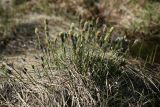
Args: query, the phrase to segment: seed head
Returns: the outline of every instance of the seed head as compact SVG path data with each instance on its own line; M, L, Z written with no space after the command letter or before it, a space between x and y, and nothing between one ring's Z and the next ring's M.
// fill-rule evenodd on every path
M96 25L98 25L99 21L99 16L96 20Z
M107 32L105 37L104 40L107 41L109 40L111 36L114 29L114 27L111 27L109 31L110 32Z
M101 31L99 29L96 33L96 38L99 40L101 36Z
M103 32L104 34L107 30L107 25L105 23L103 26Z
M89 22L87 20L84 24L83 29L83 31L87 31L88 29Z
M35 28L35 34L38 34L38 28Z

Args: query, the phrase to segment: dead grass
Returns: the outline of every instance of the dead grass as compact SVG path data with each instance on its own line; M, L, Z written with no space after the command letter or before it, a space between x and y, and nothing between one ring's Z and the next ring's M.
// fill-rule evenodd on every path
M17 6L17 12L22 12L20 16L26 13L32 12L39 13L53 13L49 10L53 8L60 14L67 15L72 19L73 19L79 15L83 16L82 20L79 19L79 24L71 24L70 28L66 28L69 24L64 22L65 27L59 35L52 35L53 26L57 26L58 22L52 22L51 17L46 17L50 19L45 21L45 25L41 27L37 27L37 24L20 23L15 26L13 31L21 38L22 35L26 37L34 35L39 44L33 44L38 46L40 54L35 56L34 64L31 59L26 60L22 59L22 66L28 64L26 67L17 68L17 64L3 63L0 71L3 78L0 85L0 104L13 107L34 107L38 106L43 107L49 106L50 107L95 107L99 106L103 107L112 106L147 106L147 107L159 105L160 97L160 79L158 67L159 65L148 63L142 60L137 63L132 61L129 55L128 50L129 46L125 44L127 41L125 37L112 41L112 37L116 34L119 35L119 33L114 32L114 28L107 25L99 28L100 19L87 21L85 22L83 19L100 16L105 21L105 15L109 20L106 21L112 24L112 17L116 26L132 29L132 24L135 23L141 24L144 20L148 24L150 19L142 20L145 18L142 14L145 10L146 2L141 0L139 4L129 1L131 0L126 1L122 0L118 1L103 1L98 4L90 3L86 1L61 0L50 4L54 1L42 1L44 0L35 1L31 1ZM107 6L108 11L105 10L104 2L108 2L109 6ZM39 40L43 34L45 43ZM136 29L141 29L141 26L135 25ZM65 28L70 30L65 32ZM28 40L30 38L26 38L24 41ZM55 20L60 22L62 20ZM18 13L14 16L17 17ZM27 35L23 35L24 32ZM36 32L34 31L36 27Z

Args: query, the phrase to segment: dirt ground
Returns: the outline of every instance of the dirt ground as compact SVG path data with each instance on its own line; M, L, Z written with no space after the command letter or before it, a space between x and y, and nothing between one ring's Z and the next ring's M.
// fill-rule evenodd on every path
M37 47L37 36L35 33L35 28L38 28L43 31L39 33L42 37L45 36L43 32L44 22L44 21L46 18L49 22L49 30L51 39L54 39L57 35L58 33L62 31L66 31L69 27L71 23L67 18L62 17L54 15L50 16L39 14L29 14L24 17L26 18L21 19L17 19L18 24L14 26L13 30L11 34L14 34L13 38L9 40L5 43L5 46L1 45L0 50L1 50L0 55L0 67L4 63L11 65L9 64L16 66L19 70L25 67L26 68L30 69L31 65L37 65L38 59L35 58L38 57L42 54L41 53Z

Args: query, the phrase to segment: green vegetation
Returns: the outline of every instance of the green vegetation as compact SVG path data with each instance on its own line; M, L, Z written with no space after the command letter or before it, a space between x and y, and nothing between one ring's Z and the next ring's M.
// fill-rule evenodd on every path
M119 5L119 2L104 0L105 1L93 0L76 1L69 0L53 3L49 0L40 0L37 2L32 2L32 0L25 0L19 1L13 0L13 9L7 11L3 8L0 7L0 18L1 22L0 31L2 38L0 38L0 50L7 48L6 44L20 42L33 43L35 49L34 58L33 58L29 59L29 63L25 66L26 59L22 58L19 62L17 58L16 64L5 62L5 58L1 58L0 79L0 106L15 107L34 107L38 106L43 107L119 107L158 107L160 100L160 90L159 59L159 38L156 36L160 34L158 29L159 23L159 16L157 10L152 8L160 2L154 1L148 1L141 3L136 0L133 1L129 0L127 4L124 0L119 0L123 3ZM117 11L120 7L121 12L125 17L126 8L136 14L138 18L131 20L126 18L124 21L118 19L110 20L109 16L115 18L113 13ZM66 27L65 30L55 28L59 25L54 15L54 14L58 15L58 18L65 17L63 21L75 22ZM43 14L45 18L44 23L42 23L43 19L36 18L36 22L28 19L27 13L31 14L30 18L35 14ZM21 20L15 21L18 16L24 16ZM75 6L86 12L81 12L73 6ZM127 13L133 18L136 18L131 13ZM107 8L110 13L105 16ZM108 6L102 4L107 1L108 1ZM129 26L123 21L130 23ZM63 24L60 19L61 28ZM22 67L17 66L22 63ZM57 30L56 34L52 32ZM141 12L145 12L143 16ZM32 51L28 51L30 55ZM35 58L35 62L31 61ZM114 25L112 21L116 22ZM131 8L135 5L135 8ZM118 12L116 15L120 15ZM88 14L88 16L82 16ZM24 21L25 17L27 21Z

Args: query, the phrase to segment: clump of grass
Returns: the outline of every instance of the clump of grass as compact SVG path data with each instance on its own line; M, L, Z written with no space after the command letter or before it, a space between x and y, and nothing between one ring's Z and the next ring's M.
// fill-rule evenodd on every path
M120 47L115 50L111 50L110 48L110 44L109 40L114 28L108 29L108 31L101 34L97 33L101 36L98 42L96 36L95 30L96 31L100 29L95 29L87 25L88 24L92 24L95 22L86 22L84 25L83 29L79 31L78 35L76 35L78 31L73 31L73 29L70 29L72 33L68 33L68 36L71 36L72 44L71 43L74 54L73 55L69 55L72 51L72 50L69 50L68 53L65 51L65 58L67 53L68 56L74 57L73 58L73 62L75 65L79 73L89 78L94 81L96 87L100 90L101 90L100 95L100 101L99 103L103 105L113 105L116 103L118 104L114 106L123 106L128 105L128 107L130 103L136 106L145 104L146 100L147 100L151 101L145 105L150 105L154 104L154 100L152 103L152 98L159 98L153 93L159 93L159 84L159 79L151 80L149 79L151 79L148 75L149 71L146 70L148 69L142 69L142 68L135 65L131 65L126 62L127 61L123 55L118 52L119 48L123 48L124 47ZM141 100L142 94L143 95L143 97L149 96L153 96L146 99ZM110 51L112 52L111 56L107 56ZM65 40L62 40L63 44L63 49L64 47ZM113 100L110 96L114 96ZM156 101L155 105L159 104ZM137 81L139 81L139 84L137 84ZM116 86L118 89L114 89ZM108 49L109 52L105 51ZM155 85L157 83L158 87ZM120 41L122 43L117 43L119 44L123 43ZM66 46L68 46L67 44L66 42ZM140 90L143 89L143 91ZM105 103L103 101L104 99ZM69 59L71 58L66 58ZM141 102L142 104L139 103Z
M23 72L15 70L12 66L12 75L4 73L5 77L7 78L6 82L2 83L0 89L2 93L5 88L3 84L11 84L7 86L11 93L11 100L7 94L1 94L2 103L7 104L13 106L52 106L83 107L85 106L90 107L103 106L101 107L112 106L157 106L160 100L159 97L159 88L160 90L159 78L152 74L153 71L141 66L132 64L129 63L127 57L121 52L118 50L123 47L115 48L111 48L112 46L110 39L112 36L113 28L101 28L103 29L97 27L96 21L88 21L78 27L76 25L72 24L69 31L65 32L62 32L57 36L56 41L52 41L50 37L48 26L49 21L45 20L45 27L44 31L47 42L47 47L43 47L39 45L42 50L42 54L36 59L39 59L40 66L36 66L32 65L33 70L28 70L25 68ZM38 31L36 28L36 34L39 39ZM3 73L8 69L2 69ZM15 103L13 99L17 100ZM18 84L18 89L16 84Z

